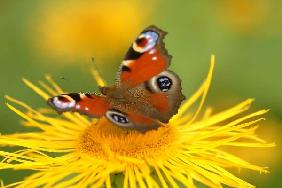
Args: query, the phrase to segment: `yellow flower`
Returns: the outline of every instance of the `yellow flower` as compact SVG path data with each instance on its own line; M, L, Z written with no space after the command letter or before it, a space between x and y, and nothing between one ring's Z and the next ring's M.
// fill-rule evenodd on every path
M76 113L65 113L58 116L47 110L35 110L26 104L10 97L6 98L25 110L21 110L7 103L9 108L15 112L25 120L24 125L28 127L35 127L39 129L37 132L19 133L0 136L0 146L19 146L24 148L15 152L0 151L0 155L4 158L0 164L0 169L11 169L20 170L27 169L34 170L34 174L27 177L23 181L8 185L8 187L99 187L104 186L108 188L119 186L135 188L156 187L177 187L182 186L194 188L197 181L211 187L221 187L225 185L233 187L253 187L252 185L229 172L229 168L244 168L266 173L266 168L254 165L221 149L222 146L247 147L271 147L275 144L269 144L256 136L257 123L263 119L258 117L268 111L262 110L239 117L238 116L249 108L253 100L249 99L227 110L211 115L211 110L207 109L201 118L199 115L205 100L212 77L214 61L212 56L211 67L207 77L201 86L180 108L178 114L171 119L168 125L143 133L134 130L130 130L113 125L103 118L99 120L95 119L90 120ZM48 83L39 82L43 90L24 79L24 83L45 99L63 92L61 88L47 75ZM191 114L191 106L199 100L199 106L195 112ZM100 84L102 79L99 76Z
M77 62L75 61L69 61L75 58L80 59L89 59L94 56L97 59L113 57L126 50L136 35L143 27L147 18L150 14L152 7L154 7L154 2L145 7L140 1L133 0L131 1L121 1L109 0L107 1L85 1L49 2L44 4L38 14L38 19L33 24L37 26L35 31L31 32L32 36L35 40L35 49L40 51L43 54L48 54L48 56L60 57L68 60L61 62Z
M268 161L268 166L270 166L273 172L274 171L281 166L279 164L281 160L280 157L281 151L282 153L281 148L277 147L273 147L275 148L269 148L261 150L255 150L251 152L250 152L248 148L225 148L226 150L227 151L246 160L255 162L256 163L262 163L266 161ZM276 144L280 146L281 145L282 145L281 141L280 128L281 122L276 119L273 117L269 117L266 122L267 126L262 126L257 132L262 138L270 140L275 140ZM249 171L240 171L241 174L246 175L252 173ZM264 179L269 179L272 177L270 176L266 176L262 178ZM255 179L260 179L260 183L262 181L260 177L255 177Z

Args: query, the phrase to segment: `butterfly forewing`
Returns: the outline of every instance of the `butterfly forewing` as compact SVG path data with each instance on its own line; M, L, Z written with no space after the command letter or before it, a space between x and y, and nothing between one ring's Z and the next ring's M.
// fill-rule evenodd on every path
M106 112L109 108L109 104L107 101L105 96L100 96L95 94L83 93L70 93L68 94L62 94L48 99L48 104L53 107L56 111L60 113L69 111L76 112L87 115L91 117L99 117L104 116Z
M124 58L117 76L117 81L118 85L125 85L129 87L133 87L142 84L142 83L163 71L169 66L170 61L170 57L167 52L164 46L163 40L166 33L154 26L151 26L142 31L130 47Z

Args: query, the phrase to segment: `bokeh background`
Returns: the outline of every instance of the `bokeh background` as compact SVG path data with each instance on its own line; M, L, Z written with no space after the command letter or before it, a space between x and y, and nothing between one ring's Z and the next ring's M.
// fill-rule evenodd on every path
M84 1L64 0L53 1L41 0L19 1L13 0L7 1L1 0L0 5L0 96L2 96L0 108L1 134L13 133L28 130L20 125L20 119L5 106L4 95L8 94L24 101L35 107L46 107L46 103L20 82L23 76L35 82L43 78L46 73L51 74L68 92L93 91L97 90L95 83L91 77L90 70L93 65L90 58L94 57L95 62L108 83L113 83L116 71L127 49L138 33L144 28L152 24L156 25L169 33L165 39L166 47L173 56L171 69L178 73L182 79L184 93L189 97L197 88L206 75L209 65L210 54L214 53L217 61L214 78L207 102L207 106L212 106L215 111L222 110L243 100L250 97L256 99L253 109L270 108L271 112L257 133L270 142L276 142L277 147L268 149L253 149L235 150L233 151L244 158L263 166L269 166L271 173L266 175L243 170L234 170L235 174L246 179L259 187L282 187L281 149L282 117L282 1L276 0L205 0L195 1L189 0L155 1L117 1L113 0L103 1ZM0 177L5 183L14 182L30 172L10 171L0 171Z

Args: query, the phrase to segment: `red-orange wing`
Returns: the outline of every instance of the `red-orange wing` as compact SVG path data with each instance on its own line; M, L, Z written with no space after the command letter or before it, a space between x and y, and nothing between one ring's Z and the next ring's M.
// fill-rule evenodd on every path
M79 112L79 113L87 115L91 117L96 117L96 118L104 116L106 112L109 108L109 104L104 96L99 96L94 94L74 93L71 93L67 94L62 94L48 99L48 104L52 107L58 112L60 113L67 112Z
M139 85L165 70L166 70L170 63L170 59L171 57L167 52L165 48L163 40L166 33L154 26L150 26L140 33L140 34L129 49L120 67L117 78L117 85L124 85L129 87L133 87Z

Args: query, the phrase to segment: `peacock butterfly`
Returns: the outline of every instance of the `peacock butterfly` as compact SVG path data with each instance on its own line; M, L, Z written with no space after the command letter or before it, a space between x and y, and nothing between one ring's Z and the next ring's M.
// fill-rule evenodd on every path
M181 80L173 71L166 69L170 66L171 57L167 52L163 40L167 33L154 26L150 26L141 32L137 38L130 47L124 58L118 71L115 85L108 87L99 87L102 94L88 93L74 93L62 94L48 99L48 104L52 106L59 113L71 111L76 112L97 118L104 116L110 121L119 126L133 128L144 131L159 127L163 123L167 123L172 116L176 114L181 103L185 98L181 91Z

